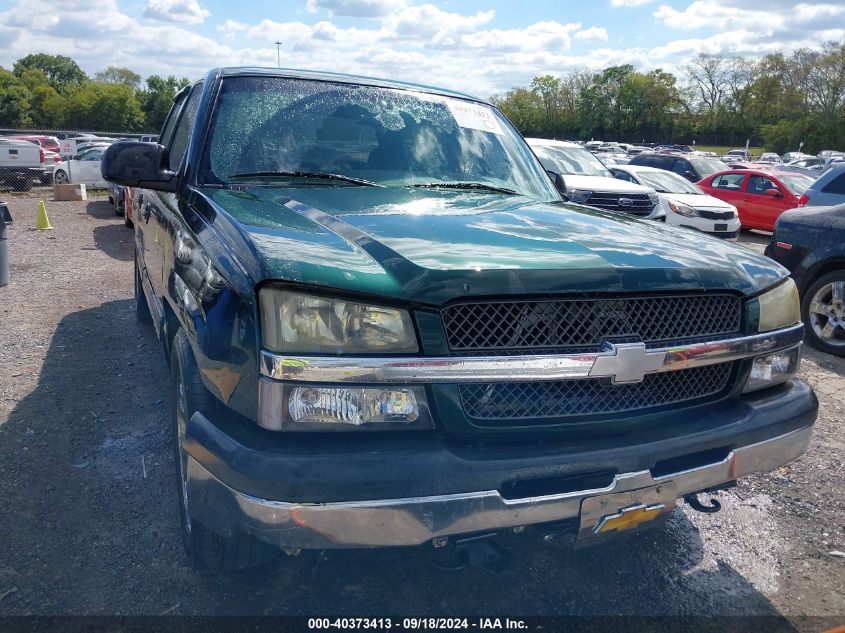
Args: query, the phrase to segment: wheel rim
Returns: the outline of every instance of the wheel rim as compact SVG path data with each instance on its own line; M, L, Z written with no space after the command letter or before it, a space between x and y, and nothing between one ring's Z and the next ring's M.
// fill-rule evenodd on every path
M809 318L810 324L816 336L827 344L838 347L845 347L845 281L834 281L820 287L814 295L809 306Z
M57 183L61 184L65 184L68 182L68 178L66 174L62 171L59 171L55 173L54 177L54 181Z
M187 418L187 396L185 387L181 375L177 378L176 401L176 432L177 450L180 473L180 489L182 497L182 503L186 529L190 532L191 528L191 523L188 506L187 469L187 461L185 453L182 447L186 432Z

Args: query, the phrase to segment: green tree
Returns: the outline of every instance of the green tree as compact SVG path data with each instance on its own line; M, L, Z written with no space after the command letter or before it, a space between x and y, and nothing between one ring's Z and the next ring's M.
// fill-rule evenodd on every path
M31 122L30 115L32 97L24 83L12 73L0 67L0 127L16 128L28 126Z
M165 79L157 75L152 75L146 79L146 88L141 95L142 107L145 117L145 130L150 131L159 131L172 105L173 98L179 89L189 84L188 79L184 78L178 79L172 75Z
M46 77L48 82L55 90L60 91L68 87L80 84L87 80L87 76L76 63L75 61L68 57L60 55L52 55L44 53L37 53L28 55L18 60L13 67L13 72L19 77L28 69L40 70Z
M539 134L542 117L542 102L536 93L529 89L521 87L508 91L504 97L493 97L492 100L521 133L528 136Z
M124 84L136 89L141 87L141 76L130 69L114 66L110 66L105 69L95 74L95 80L103 83Z
M55 109L48 108L48 103L54 102L58 97L58 93L49 83L45 74L40 69L28 68L21 73L20 80L26 87L31 96L30 103L30 118L34 127L51 128L55 126L56 120Z
M89 81L64 93L65 100L60 123L65 128L109 132L131 132L144 130L144 114L134 89L124 84L109 84Z

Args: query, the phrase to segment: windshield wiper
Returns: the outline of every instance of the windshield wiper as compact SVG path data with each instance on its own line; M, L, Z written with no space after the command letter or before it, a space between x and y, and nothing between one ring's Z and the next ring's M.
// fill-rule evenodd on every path
M442 188L455 189L478 190L483 190L511 195L521 195L516 191L506 188L479 182L449 182L445 183L422 183L410 185L413 187L424 188Z
M360 186L383 187L383 185L364 179L352 177L334 173L314 171L315 172L299 171L258 171L236 174L227 177L230 178L265 178L270 177L283 178L292 178L315 179L330 180L346 182Z

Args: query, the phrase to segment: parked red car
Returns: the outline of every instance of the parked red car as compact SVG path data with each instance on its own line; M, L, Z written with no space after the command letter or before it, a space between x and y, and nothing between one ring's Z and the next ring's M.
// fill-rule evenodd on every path
M801 174L768 169L763 170L757 169L735 169L719 172L706 177L697 183L706 193L735 206L738 210L741 227L746 228L773 231L775 223L780 214L789 209L798 208L800 195L812 184L813 179Z
M42 135L11 135L7 138L15 138L20 140L24 140L38 144L45 150L51 151L60 154L60 147L57 137Z

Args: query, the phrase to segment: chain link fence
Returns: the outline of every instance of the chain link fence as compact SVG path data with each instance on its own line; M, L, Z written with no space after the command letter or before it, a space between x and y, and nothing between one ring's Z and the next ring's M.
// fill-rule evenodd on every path
M88 154L89 161L82 160L85 156L82 152L87 149L104 146L119 139L140 139L145 140L155 138L154 133L122 132L107 132L95 130L66 130L31 128L0 128L0 191L26 192L34 188L51 186L55 183L76 182L84 183L91 187L102 186L102 179L99 173L99 158L93 158L96 154ZM80 153L80 159L73 158Z

